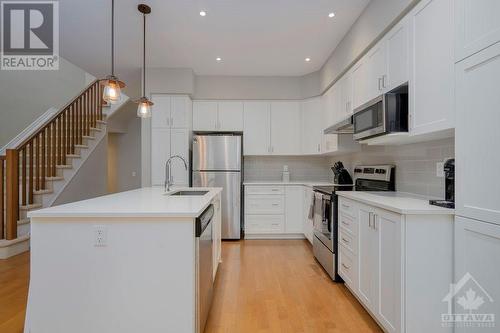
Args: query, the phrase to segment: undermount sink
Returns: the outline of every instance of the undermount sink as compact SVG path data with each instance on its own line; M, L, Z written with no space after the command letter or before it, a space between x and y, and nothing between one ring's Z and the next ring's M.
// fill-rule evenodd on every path
M171 196L202 196L208 193L210 191L206 191L202 190L198 191L192 190L193 191L185 190L182 190L169 194Z

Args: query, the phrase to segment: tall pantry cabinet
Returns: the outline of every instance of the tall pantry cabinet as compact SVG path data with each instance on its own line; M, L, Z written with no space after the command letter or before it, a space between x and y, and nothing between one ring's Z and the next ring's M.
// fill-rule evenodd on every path
M171 176L172 184L182 186L189 186L189 151L192 121L192 102L189 96L185 95L177 95L153 94L151 98L154 104L152 112L151 127L151 185L155 186L164 184L165 178L165 165L167 161L171 156L178 155L185 159L188 164L188 169L186 170L182 162L178 160L173 160L171 165L172 171Z

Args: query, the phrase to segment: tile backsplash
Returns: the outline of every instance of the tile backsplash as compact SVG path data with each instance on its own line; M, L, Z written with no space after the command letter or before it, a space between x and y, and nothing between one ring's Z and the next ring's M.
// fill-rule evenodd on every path
M282 176L283 166L288 164L291 181L329 181L333 180L333 174L329 168L330 167L329 158L325 157L303 156L292 157L274 156L248 156L244 158L244 175L245 181L272 181L281 180Z
M444 198L444 178L436 177L436 164L454 156L454 138L433 141L407 145L395 146L363 146L361 152L331 158L330 163L340 160L344 162L345 166L352 172L353 166L363 164L394 164L396 167L396 190L421 195L428 197Z
M431 197L444 198L444 178L436 177L436 164L454 156L454 138L439 140L415 144L396 146L363 146L360 152L331 157L318 157L308 156L292 157L270 156L258 156L244 157L244 176L246 181L273 181L281 179L283 165L288 165L291 180L300 181L304 180L315 181L333 181L333 174L330 169L334 162L341 160L351 173L354 165L367 164L394 164L396 168L396 190Z

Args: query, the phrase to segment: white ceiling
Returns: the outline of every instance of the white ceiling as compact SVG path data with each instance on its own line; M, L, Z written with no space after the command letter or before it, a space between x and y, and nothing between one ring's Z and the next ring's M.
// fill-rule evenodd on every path
M144 2L152 7L152 13L148 16L147 59L148 67L192 68L197 75L292 76L304 75L319 69L366 6L369 0L150 0ZM96 76L101 76L109 71L110 15L111 0L60 0L60 47L62 56ZM140 68L142 59L142 18L137 10L138 0L115 0L116 59L117 75L120 71L129 72ZM208 13L204 18L198 14L203 8ZM327 16L332 10L337 15L332 19ZM215 61L215 57L222 57L223 61L219 63ZM308 63L303 60L307 57L312 59Z

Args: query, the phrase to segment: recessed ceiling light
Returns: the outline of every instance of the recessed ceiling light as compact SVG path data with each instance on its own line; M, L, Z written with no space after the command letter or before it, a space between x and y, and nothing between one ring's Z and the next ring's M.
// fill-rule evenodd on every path
M307 62L310 62L312 60L309 58L305 58L306 63Z
M204 11L200 11L199 15L203 17L206 16L207 13Z
M330 12L328 15L329 18L333 18L335 15L335 13L334 12Z
M222 61L222 58L221 57L217 57L216 60L218 62Z

